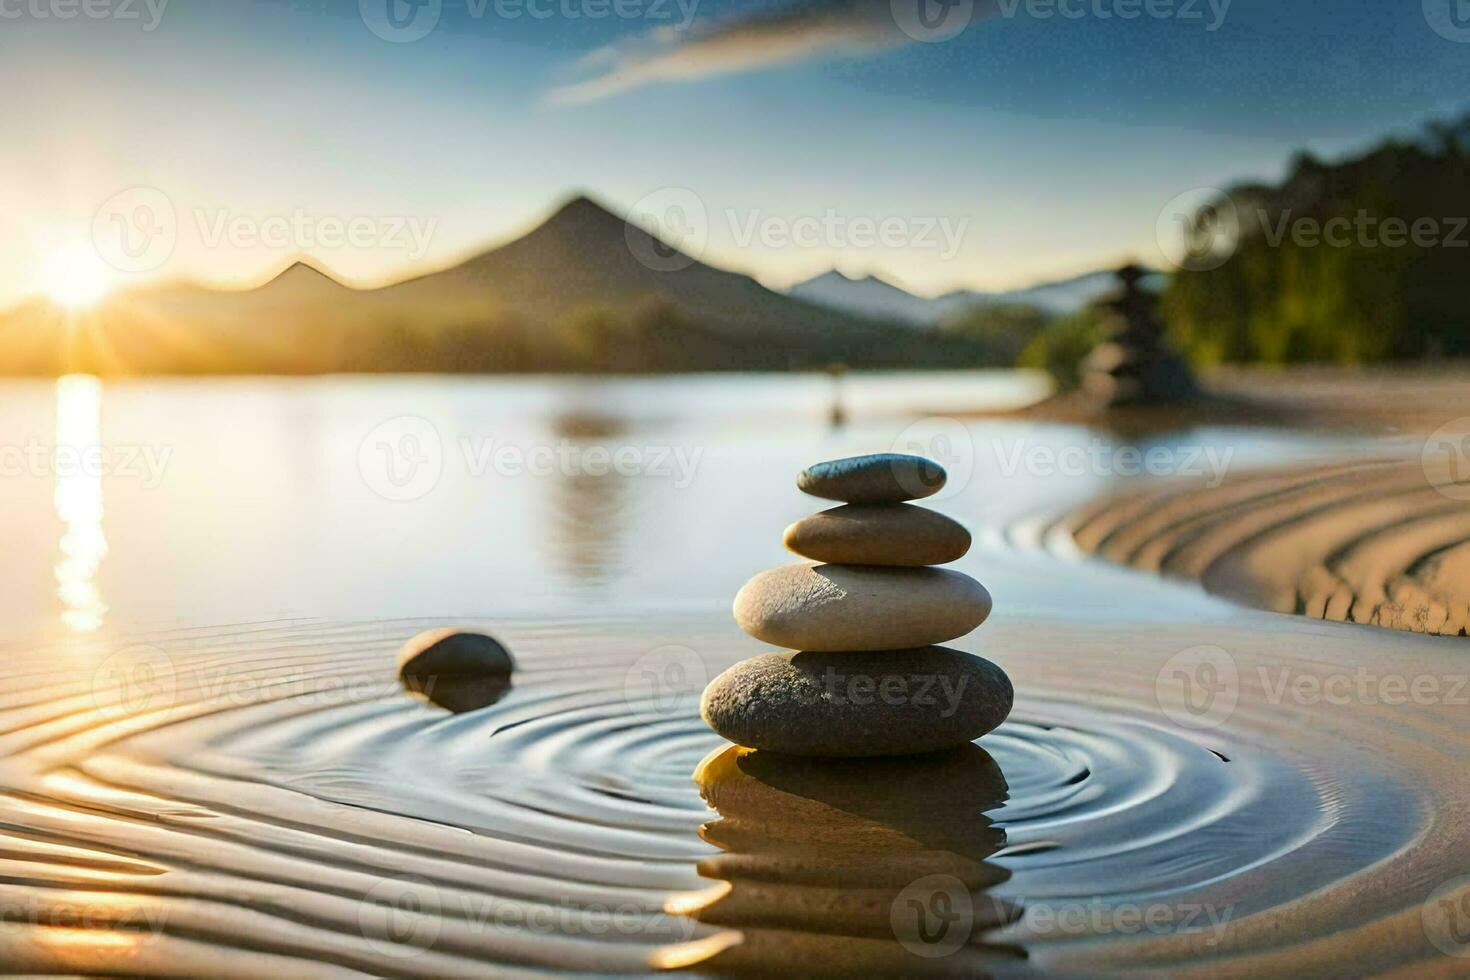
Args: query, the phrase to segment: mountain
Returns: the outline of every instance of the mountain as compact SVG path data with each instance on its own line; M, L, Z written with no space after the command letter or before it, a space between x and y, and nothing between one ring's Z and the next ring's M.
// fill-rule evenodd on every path
M1095 300L1117 288L1116 272L1110 268L1065 279L1045 282L1013 291L990 293L976 293L964 291L948 294L939 298L953 312L974 305L1030 305L1052 315L1066 315L1078 312Z
M1023 305L1032 306L1049 315L1065 315L1077 312L1115 287L1114 271L1108 269L1010 291L988 292L957 290L932 298L917 296L876 276L854 278L833 270L790 287L788 294L856 315L892 319L918 326L930 326L954 317L975 306Z
M830 308L870 317L877 316L918 326L929 326L937 319L935 301L917 296L876 276L850 277L834 269L788 288L787 295Z
M186 282L117 294L91 315L90 329L65 342L54 329L46 333L55 370L216 373L234 372L315 373L346 371L666 371L816 369L839 361L856 367L951 366L985 360L975 343L907 329L885 312L859 316L772 291L749 276L716 268L674 248L583 195L567 201L531 232L445 269L376 289L354 289L306 262L295 262L265 284L247 289L214 289Z
M755 335L818 338L855 333L873 335L890 333L892 325L866 324L767 289L749 276L714 268L660 241L584 195L566 203L529 234L449 268L377 291L385 300L418 308L451 297L463 302L483 304L537 322L552 323L581 311L665 304L705 328L739 338Z

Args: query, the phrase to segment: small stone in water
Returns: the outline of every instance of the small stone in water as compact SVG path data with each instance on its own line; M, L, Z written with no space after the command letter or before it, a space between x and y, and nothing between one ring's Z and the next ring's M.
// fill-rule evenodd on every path
M410 692L457 712L485 706L499 699L510 685L514 667L513 659L504 646L488 635L454 628L428 630L410 639L399 651L397 661L401 681Z

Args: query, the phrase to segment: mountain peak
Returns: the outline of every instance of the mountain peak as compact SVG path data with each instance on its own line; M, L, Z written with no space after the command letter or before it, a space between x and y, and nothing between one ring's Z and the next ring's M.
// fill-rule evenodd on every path
M564 223L615 222L621 225L625 219L598 201L584 193L578 193L565 201L543 222L543 226Z
M258 286L254 287L254 291L269 290L273 292L306 293L317 291L329 291L351 289L332 275L303 257L293 261L278 273Z
M278 273L270 278L264 285L270 285L283 282L308 282L322 280L327 280L334 283L340 284L333 276L313 264L305 258L297 258Z

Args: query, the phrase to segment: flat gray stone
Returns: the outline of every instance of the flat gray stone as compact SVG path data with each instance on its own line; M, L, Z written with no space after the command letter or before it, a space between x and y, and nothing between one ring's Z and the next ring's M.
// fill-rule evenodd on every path
M932 646L914 650L855 653L772 653L745 660L722 673L704 691L700 711L707 724L723 737L744 747L803 756L881 756L923 753L962 746L994 729L1009 715L1014 690L1003 670L988 660L948 648Z
M950 563L964 556L971 545L971 535L962 525L946 516L925 508L901 504L849 504L814 514L790 525L785 531L784 542L788 549L804 557L823 562L866 565L923 566Z
M981 583L956 571L934 568L794 564L761 572L746 583L735 597L733 612L739 627L759 640L795 650L884 650L919 647L960 637L981 625L991 610L991 597Z
M926 458L907 454L882 453L851 457L818 463L808 467L797 476L797 486L801 491L819 497L851 503L894 503L931 496L944 486L947 476L942 466Z

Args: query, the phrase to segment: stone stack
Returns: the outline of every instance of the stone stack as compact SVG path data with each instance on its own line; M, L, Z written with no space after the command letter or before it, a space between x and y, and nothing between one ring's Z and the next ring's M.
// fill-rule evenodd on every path
M1107 339L1092 350L1083 363L1083 386L1087 393L1110 407L1171 403L1196 397L1200 392L1185 361L1164 339L1164 326L1157 313L1158 299L1139 285L1149 271L1130 263L1117 271L1119 289L1101 303L1111 311L1107 328Z
M844 504L793 523L784 533L787 548L820 564L792 564L754 576L736 595L733 614L741 628L758 639L796 652L770 653L740 662L716 678L703 693L702 716L715 731L739 746L804 756L886 756L936 751L966 744L996 727L1009 714L1014 693L1007 675L990 661L938 645L978 628L991 611L991 598L982 584L956 571L931 567L963 557L970 545L970 534L952 519L906 502L937 493L947 477L940 465L915 455L879 454L819 463L800 473L796 485L805 492Z

